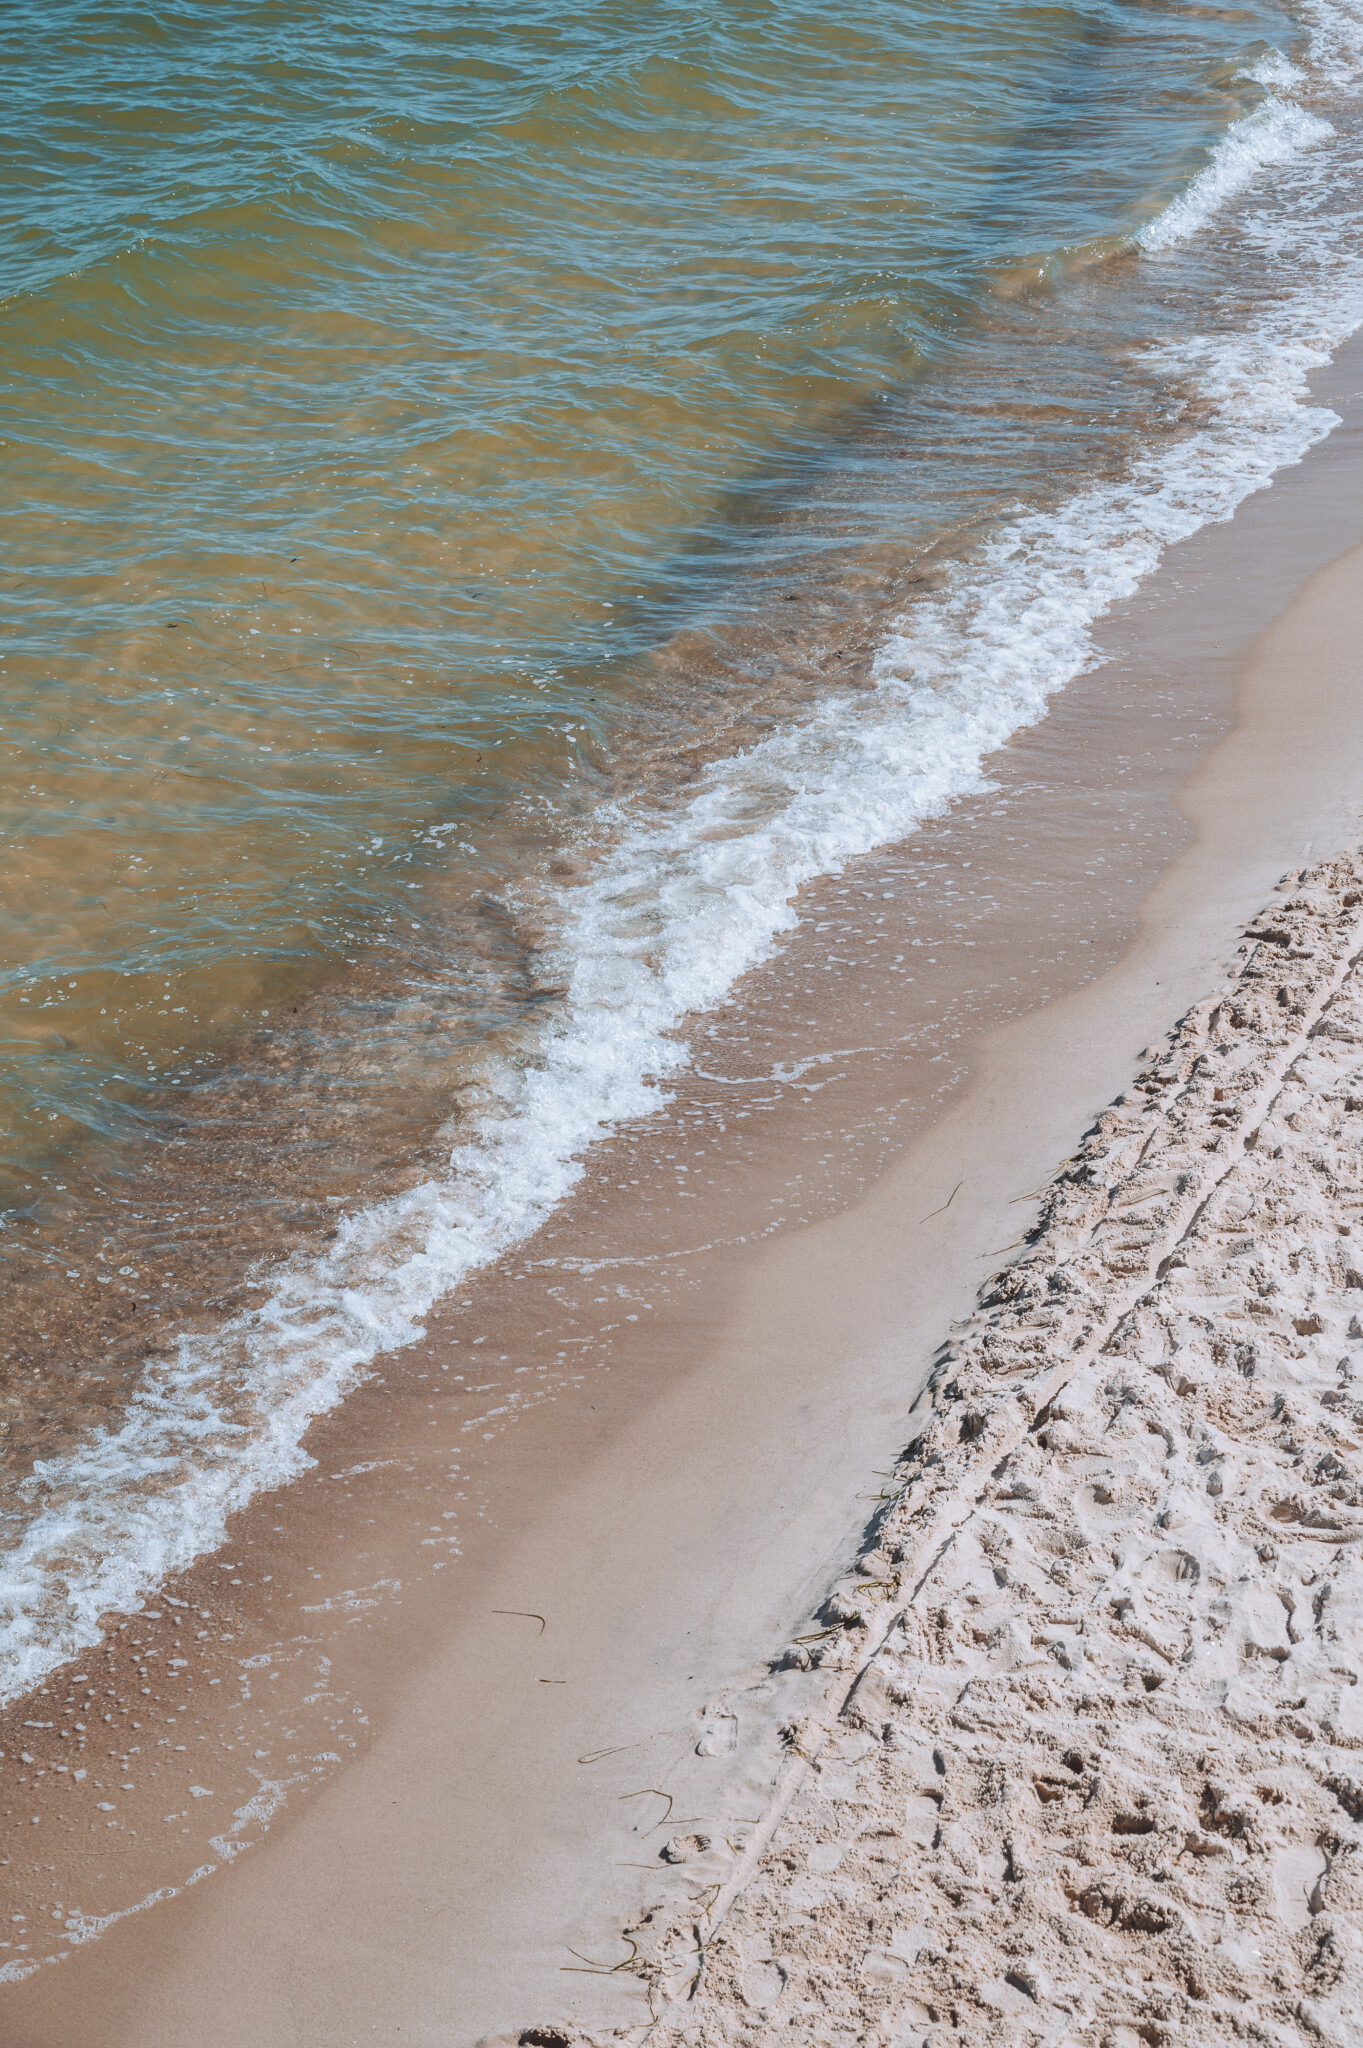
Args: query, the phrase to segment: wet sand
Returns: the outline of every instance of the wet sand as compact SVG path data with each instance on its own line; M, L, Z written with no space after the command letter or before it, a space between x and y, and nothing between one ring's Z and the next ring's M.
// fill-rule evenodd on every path
M231 1550L197 1568L96 1656L5 1718L6 1818L11 1970L66 1956L0 1988L7 2039L19 2044L466 2042L546 2025L634 2026L649 2014L619 1929L655 1888L664 1843L726 1828L740 1847L784 1762L776 1730L816 1698L818 1674L769 1667L856 1549L908 1435L907 1416L945 1334L1036 1213L1034 1197L1152 1040L1209 987L1282 870L1353 839L1363 798L1358 659L1360 355L1317 382L1347 423L1228 526L1198 535L1103 633L1107 661L992 763L996 789L802 898L800 930L722 1017L698 1024L695 1067L667 1112L609 1139L553 1224L433 1319L427 1344L394 1360L311 1436L315 1473L239 1517Z

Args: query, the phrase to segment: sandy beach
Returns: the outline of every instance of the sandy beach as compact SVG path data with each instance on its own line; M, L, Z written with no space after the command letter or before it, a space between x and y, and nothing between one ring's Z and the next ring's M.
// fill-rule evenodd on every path
M669 1109L610 1136L553 1222L432 1317L425 1343L395 1358L309 1435L314 1470L237 1518L229 1548L168 1583L164 1600L4 1717L2 1747L25 1768L3 1826L6 1886L27 1939L4 1963L3 2036L17 2048L519 2043L644 2036L676 2041L1229 2040L1248 1999L1275 2042L1358 2038L1349 1862L1354 1835L1351 1600L1351 1223L1361 727L1358 351L1316 381L1345 424L1226 524L1196 535L1100 633L1103 662L989 764L991 788L800 898L800 928L697 1036Z
M1247 2006L1260 2038L1350 2042L1363 2024L1357 1761L1363 1738L1357 1620L1359 1322L1357 1113L1363 1109L1363 857L1354 854L1291 875L1247 935L1241 969L1191 1011L1087 1136L1050 1191L1028 1251L986 1291L980 1312L944 1346L903 1462L907 1475L865 1550L786 1659L838 1670L821 1712L786 1723L787 1773L735 1869L728 1843L694 1833L668 1845L688 1881L626 1930L660 2004L659 2041L732 2042L779 2024L783 2039L893 2041L1244 2039Z

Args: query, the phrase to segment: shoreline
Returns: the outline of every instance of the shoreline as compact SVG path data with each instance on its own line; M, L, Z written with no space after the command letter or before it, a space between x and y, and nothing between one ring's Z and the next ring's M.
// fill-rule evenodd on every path
M693 1012L721 1004L789 922L797 884L918 829L960 793L979 794L982 764L1088 665L1101 610L1153 572L1168 546L1300 457L1336 416L1304 400L1307 377L1360 312L1349 265L1270 279L1250 252L1262 229L1227 219L1209 244L1145 259L1128 247L1052 295L1010 297L974 333L1007 389L970 347L951 373L909 385L821 460L813 496L787 505L707 621L704 608L644 661L611 670L661 749L586 745L565 816L549 791L523 837L510 810L479 857L497 900L488 903L452 851L442 941L416 921L374 982L369 947L348 950L346 985L262 1017L241 1066L157 1080L145 1156L123 1152L56 1194L70 1209L72 1257L45 1200L23 1222L22 1279L10 1306L41 1346L14 1354L0 1515L20 1534L5 1574L5 1697L97 1638L103 1613L139 1607L166 1567L224 1539L228 1511L306 1468L302 1434L475 1267L526 1236L574 1185L601 1132L655 1106ZM966 465L983 487L963 525L921 514L916 475L945 515L955 486L931 456L962 417L991 422ZM1308 246L1334 205L1305 158L1276 185ZM679 689L710 739L676 754L646 707L669 706ZM870 504L877 533L888 503L907 520L895 546L852 544ZM1236 277L1203 333L1208 258ZM1121 330L1164 338L1112 360L1104 337ZM769 571L801 558L803 589L773 591ZM1130 434L1137 386L1161 420ZM1071 382L1076 352L1117 375ZM568 858L535 878L562 825ZM1079 464L1051 460L1048 418ZM1010 394L1023 363L1031 398L1019 412ZM605 806L599 835L582 817Z
M211 1629L224 1672L244 1650L279 1670L288 1708L270 1711L277 1731L316 1694L319 1658L358 1755L327 1774L232 1870L114 1926L68 1960L0 1990L16 2044L59 2043L99 2018L101 2042L365 2041L376 2036L458 2043L563 2016L575 2025L634 2024L638 1982L564 1975L568 1945L602 1957L630 1906L628 1870L610 1871L649 1853L653 1821L629 1818L630 1801L666 1776L696 1803L751 1793L770 1766L770 1716L787 1695L749 1700L739 1716L726 1703L768 1683L767 1660L856 1550L851 1498L903 1446L904 1415L953 1320L969 1313L985 1259L1017 1235L1019 1207L1101 1104L1119 1090L1140 1045L1164 1032L1221 965L1282 868L1349 839L1363 794L1363 744L1350 741L1350 636L1358 562L1316 569L1363 521L1350 476L1361 410L1353 349L1316 385L1339 391L1346 424L1225 526L1189 540L1101 632L1107 667L1079 681L997 760L1001 786L801 899L803 926L738 1002L697 1029L731 1068L702 1059L669 1114L615 1134L582 1189L532 1245L465 1289L408 1356L323 1421L311 1437L317 1473L252 1505L233 1528L233 1561L247 1561L229 1632L208 1559L174 1587ZM875 1030L892 988L852 915L925 925L925 902L944 933L940 959L916 970L910 1004L920 1037ZM507 1371L486 1381L486 1413L432 1419L430 1379L495 1329ZM744 1118L716 1110L726 1099L756 1102L762 1062L740 1071L738 1046L759 1038L768 1082L817 1019L822 1096L792 1081ZM1227 672L1252 620L1236 600L1236 567L1268 620L1306 574L1307 586L1262 637L1237 689L1237 723L1225 728ZM828 964L812 950L824 908L839 941L861 932L862 956L805 1003ZM632 1294L605 1307L568 1298L604 1259L622 1260ZM1294 706L1282 695L1314 630L1314 673ZM790 1191L820 1148L831 1148L819 1189ZM1023 884L1007 827L1033 832ZM459 1546L421 1554L448 1514ZM210 1710L183 1682L186 1713L202 1729ZM65 1910L81 1865L52 1873ZM693 1203L683 1177L714 1164Z

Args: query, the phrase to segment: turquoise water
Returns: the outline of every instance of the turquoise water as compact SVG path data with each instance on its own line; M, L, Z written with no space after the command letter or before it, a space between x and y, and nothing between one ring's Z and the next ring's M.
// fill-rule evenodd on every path
M187 1084L295 989L343 979L376 939L423 947L422 981L460 974L460 945L431 916L425 885L512 888L528 852L524 819L653 731L704 736L707 714L648 659L676 631L752 602L742 578L879 405L961 365L1014 379L1027 334L984 332L1017 287L1122 246L1196 171L1231 122L1264 95L1245 69L1300 36L1279 8L979 4L790 6L532 8L326 5L11 6L0 25L7 103L3 300L4 812L0 1101L12 1200L22 1203L92 1142L144 1136L168 1083ZM1094 455L1094 407L1004 447L981 405L934 419L937 443L841 513L841 526L905 548ZM1145 432L1151 394L1139 378L1112 384L1108 436ZM1114 298L1112 348L1134 339Z

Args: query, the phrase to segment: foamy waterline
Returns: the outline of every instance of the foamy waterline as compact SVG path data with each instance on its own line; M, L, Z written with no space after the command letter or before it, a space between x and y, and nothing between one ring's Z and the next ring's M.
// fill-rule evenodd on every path
M1077 494L1055 511L1022 515L998 533L981 562L918 607L877 654L875 695L836 695L808 719L707 772L697 796L674 815L650 819L617 811L617 846L591 882L565 898L557 962L569 994L534 1063L494 1077L474 1137L453 1152L449 1174L345 1220L328 1252L272 1271L266 1301L212 1333L183 1337L172 1360L151 1368L121 1424L38 1466L27 1487L30 1518L0 1562L0 1698L13 1698L98 1639L101 1615L134 1609L155 1585L222 1541L228 1517L261 1490L298 1476L311 1462L301 1443L311 1420L335 1405L380 1354L417 1341L430 1308L469 1274L532 1234L581 1178L581 1156L613 1126L656 1109L687 1054L675 1034L688 1016L717 1006L796 920L792 901L803 884L907 833L983 782L986 755L1043 714L1050 696L1093 661L1093 623L1155 570L1168 546L1232 511L1337 424L1335 414L1307 403L1306 379L1363 320L1363 264L1332 249L1318 253L1322 271L1243 335L1193 339L1158 351L1163 368L1194 383L1212 409L1208 425L1110 483ZM1231 130L1222 147L1240 149L1261 107ZM1216 205L1244 185L1224 169Z
M1305 152L1329 140L1336 132L1329 122L1273 91L1304 83L1304 74L1277 54L1252 68L1246 76L1270 89L1264 101L1233 125L1217 144L1208 163L1185 190L1141 231L1136 242L1149 253L1169 248L1203 229L1214 215L1268 169L1289 164Z

